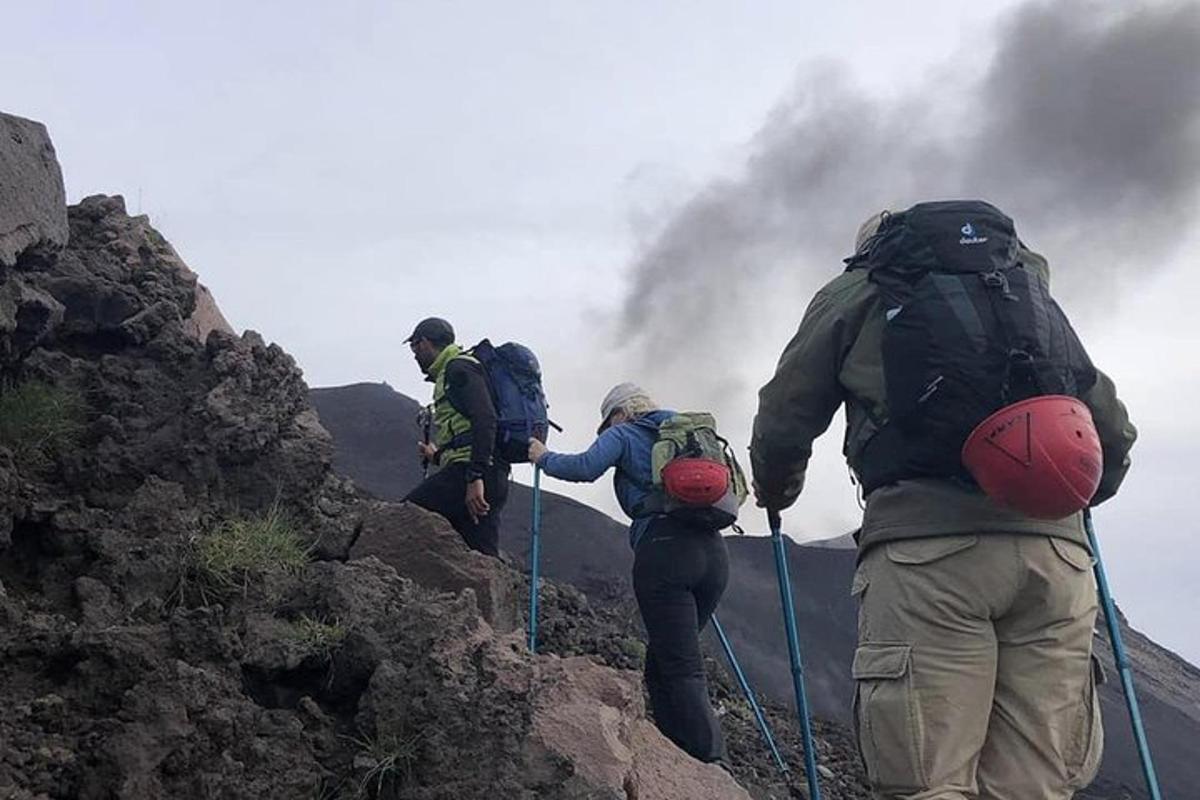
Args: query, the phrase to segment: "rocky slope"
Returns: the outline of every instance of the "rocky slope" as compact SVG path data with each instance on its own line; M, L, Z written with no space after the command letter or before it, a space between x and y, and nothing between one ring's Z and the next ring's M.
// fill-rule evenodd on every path
M854 552L841 547L794 545L787 546L796 609L803 642L810 701L818 715L846 724L853 690L849 666L854 651L856 609L848 590L854 566ZM382 384L360 384L312 390L313 403L335 438L335 466L378 497L397 499L420 479L419 466L411 455L417 403ZM1190 797L1200 785L1200 762L1194 757L1200 736L1200 670L1125 625L1124 634L1135 669L1135 679L1163 790L1170 797ZM729 538L732 580L719 612L752 683L762 694L780 704L789 704L792 690L780 616L773 555L768 539L750 536ZM544 495L543 575L582 587L595 604L604 607L628 596L629 554L624 526L597 511L548 491ZM1101 775L1082 798L1145 798L1145 791L1118 682L1113 675L1101 691L1107 741ZM530 489L514 484L504 519L502 545L516 564L528 559ZM1106 637L1100 624L1095 645L1106 667L1113 671ZM780 724L789 726L792 716L784 714Z
M637 652L618 629L579 625L587 602L548 586L547 605L548 633L564 656L529 654L522 642L523 578L501 563L468 552L441 522L408 508L368 503L331 469L332 441L311 410L300 371L283 349L197 317L197 280L145 218L127 216L120 198L92 197L67 210L53 150L42 126L1 115L0 156L0 443L0 727L0 798L517 798L746 798L748 794L718 767L697 764L660 736L645 716L639 677L628 670ZM386 563L362 550L372 539L407 545Z

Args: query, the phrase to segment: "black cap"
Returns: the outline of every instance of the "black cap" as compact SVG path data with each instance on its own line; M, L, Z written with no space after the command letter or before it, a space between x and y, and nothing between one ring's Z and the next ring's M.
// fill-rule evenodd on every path
M453 343L455 339L455 331L449 322L440 318L433 317L425 319L418 323L412 334L404 342L409 343L421 339L427 339L436 345L448 345Z

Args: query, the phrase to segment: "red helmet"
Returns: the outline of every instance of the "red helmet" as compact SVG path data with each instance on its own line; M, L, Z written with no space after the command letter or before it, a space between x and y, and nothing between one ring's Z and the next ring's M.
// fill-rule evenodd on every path
M1050 395L1031 398L1008 406L994 413L976 427L964 444L961 455L962 462L989 497L1031 517L1046 519L1061 519L1085 508L1099 486L1103 462L1100 440L1089 409L1080 401L1069 396Z
M668 495L690 506L710 506L720 501L730 489L730 471L727 466L712 460L700 458L677 458L664 466L661 473L664 489Z

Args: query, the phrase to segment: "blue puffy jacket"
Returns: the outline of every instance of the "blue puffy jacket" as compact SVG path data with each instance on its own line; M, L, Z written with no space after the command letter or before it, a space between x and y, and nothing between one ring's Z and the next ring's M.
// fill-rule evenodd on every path
M673 410L656 410L636 420L613 426L604 431L585 452L574 454L547 453L538 464L547 475L571 482L594 482L610 468L615 466L614 489L618 502L625 513L633 519L630 528L630 545L635 548L653 518L662 515L637 516L636 510L649 493L652 484L651 463L651 449L657 438L657 428L664 421L675 415Z

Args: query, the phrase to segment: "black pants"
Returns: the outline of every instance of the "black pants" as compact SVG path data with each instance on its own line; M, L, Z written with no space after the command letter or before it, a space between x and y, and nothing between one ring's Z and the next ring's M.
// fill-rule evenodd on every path
M508 498L510 467L503 463L496 464L486 469L484 477L485 498L490 506L490 512L476 523L472 521L466 507L466 463L454 463L444 467L423 481L406 496L405 500L446 518L470 548L490 556L499 557L499 533L501 512Z
M662 733L699 761L714 761L725 756L723 737L709 699L699 635L716 609L728 581L728 559L724 540L718 531L694 528L667 517L655 520L637 545L633 573L634 589L649 641L646 658L645 679L656 723Z

